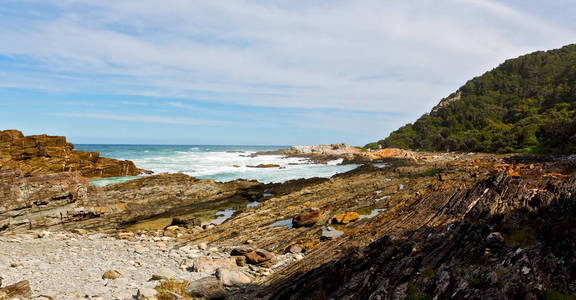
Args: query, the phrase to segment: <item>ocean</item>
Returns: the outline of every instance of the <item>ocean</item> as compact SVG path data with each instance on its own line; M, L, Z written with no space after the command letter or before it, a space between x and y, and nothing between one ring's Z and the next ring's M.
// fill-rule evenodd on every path
M308 164L304 158L285 158L277 155L250 157L254 152L276 150L289 147L287 146L256 146L216 145L128 145L76 144L75 150L100 152L100 156L124 160L131 160L140 168L150 170L156 174L161 173L176 173L180 172L198 178L204 179L208 178L223 182L239 179L254 179L264 183L281 182L293 179L317 177L327 177L354 169L358 165L339 165L341 160L332 161L327 164ZM92 185L101 186L133 179L138 177L116 177L93 180ZM279 164L286 169L272 168L249 168L259 164Z

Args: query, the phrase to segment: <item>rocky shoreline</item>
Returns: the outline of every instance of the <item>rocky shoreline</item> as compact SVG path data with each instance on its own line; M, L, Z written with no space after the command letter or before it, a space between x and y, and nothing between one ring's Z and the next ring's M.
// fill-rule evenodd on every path
M0 171L15 169L26 175L32 175L47 174L63 172L76 172L83 176L89 178L131 176L143 174L151 174L150 171L140 169L135 166L133 162L125 160L123 161L101 157L98 152L91 152L74 150L74 145L66 141L66 137L60 136L35 135L29 136L24 136L19 130L4 130L0 132Z
M356 147L352 147L343 142L338 144L321 144L309 146L293 146L289 148L272 151L257 152L253 156L266 155L280 155L286 157L291 157L306 158L310 163L325 164L331 161L342 159L342 164L360 164L385 162L389 160L402 159L407 159L414 160L425 156L412 151L408 151L394 148L374 150L364 150Z
M572 269L576 267L572 222L576 219L574 207L576 157L551 158L485 154L419 153L387 149L371 152L359 152L343 146L329 146L335 153L311 147L288 150L297 155L317 155L343 158L354 151L350 159L369 162L354 170L328 178L303 179L271 184L242 180L225 183L197 179L183 174L158 174L103 187L91 187L86 178L74 172L34 175L15 170L0 171L0 252L0 274L3 278L0 293L17 283L25 298L68 299L171 299L181 297L185 299L334 299L430 297L472 299L540 298L550 294L569 295L576 293ZM73 280L62 279L65 273Z

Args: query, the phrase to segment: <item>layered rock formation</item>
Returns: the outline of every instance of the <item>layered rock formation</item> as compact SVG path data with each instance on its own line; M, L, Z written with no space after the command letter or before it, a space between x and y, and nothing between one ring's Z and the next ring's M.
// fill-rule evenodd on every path
M70 229L79 228L118 229L124 224L133 223L142 219L160 216L164 214L175 215L185 215L188 211L201 210L212 210L235 203L245 203L253 200L251 189L258 190L261 185L254 181L238 180L227 183L218 183L211 180L199 180L183 174L164 174L146 177L101 188L91 187L86 179L72 172L30 176L25 176L19 171L0 171L0 224L0 232L16 232L34 229Z
M24 174L33 175L55 173L72 171L86 177L106 177L133 176L149 172L138 168L130 161L123 161L107 158L100 157L99 153L73 150L74 148L73 144L67 142L65 137L61 136L34 135L30 136L24 136L21 131L13 130L0 131L0 170L13 169L21 170Z

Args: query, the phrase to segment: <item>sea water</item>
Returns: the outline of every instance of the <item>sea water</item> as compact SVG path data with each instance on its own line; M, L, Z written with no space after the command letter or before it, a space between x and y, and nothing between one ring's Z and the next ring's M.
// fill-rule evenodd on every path
M256 152L276 150L289 147L287 146L248 146L196 145L96 145L80 144L75 146L76 150L100 152L100 156L124 160L131 160L140 168L152 171L156 174L161 173L182 173L202 179L208 178L223 182L239 179L254 179L264 183L277 182L282 182L293 179L317 177L327 177L354 169L358 165L340 165L341 160L332 161L327 164L310 164L303 158L288 158L278 155L251 156ZM116 177L91 181L94 186L101 186L133 179L138 177ZM260 164L276 164L285 168L250 168Z

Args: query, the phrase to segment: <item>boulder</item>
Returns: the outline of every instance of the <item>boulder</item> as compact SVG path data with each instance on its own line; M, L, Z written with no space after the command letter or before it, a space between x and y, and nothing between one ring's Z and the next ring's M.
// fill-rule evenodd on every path
M292 223L294 228L305 227L311 227L319 221L321 217L321 211L318 209L313 209L309 211L298 215L294 217L293 216Z
M243 255L246 257L246 262L249 264L255 265L259 265L263 263L271 260L274 256L273 254L265 250L257 250L252 252L250 252Z
M212 277L206 277L204 278L190 282L186 288L186 292L188 296L209 299L225 299L227 296L223 283L219 279Z
M346 213L339 214L333 217L332 222L334 224L347 224L351 222L355 221L359 219L359 214L356 212L344 212Z
M241 256L254 251L251 247L248 247L242 246L240 247L235 248L231 251L230 255L235 256Z
M236 270L231 270L223 268L216 269L216 277L221 281L224 286L238 286L248 284L252 282L252 281L248 276L241 272Z
M210 274L215 273L218 268L236 269L237 265L235 258L229 258L215 259L207 257L199 257L194 259L193 258L193 262L192 270L195 272L201 272Z

